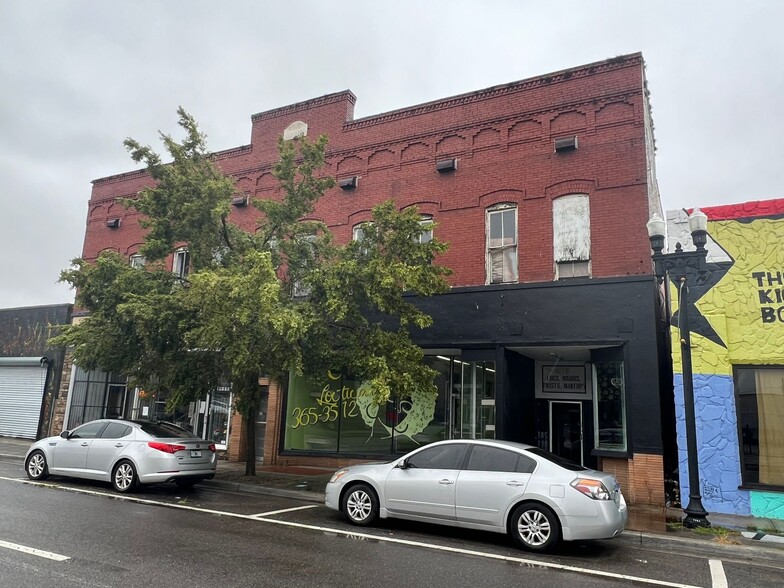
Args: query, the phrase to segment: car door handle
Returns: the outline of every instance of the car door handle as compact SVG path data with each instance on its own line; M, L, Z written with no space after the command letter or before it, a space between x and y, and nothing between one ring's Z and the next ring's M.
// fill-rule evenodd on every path
M525 482L524 481L512 480L511 481L507 481L507 483L506 484L510 486L521 486L525 485Z
M450 485L454 483L454 481L447 479L443 479L439 481L440 486L441 485Z
M89 443L85 441L86 442L82 442L81 445L83 447L85 447L89 445Z
M124 446L124 444L122 443L117 443L116 442L115 447L119 448Z

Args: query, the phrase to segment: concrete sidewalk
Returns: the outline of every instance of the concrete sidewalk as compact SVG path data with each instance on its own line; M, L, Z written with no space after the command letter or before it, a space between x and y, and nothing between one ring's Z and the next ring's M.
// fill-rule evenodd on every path
M683 517L682 509L631 506L629 520L623 536L624 542L647 543L654 541L693 541L707 547L714 543L716 547L728 548L735 547L743 551L742 555L752 557L753 552L748 552L749 548L769 551L772 557L784 562L784 521L780 520L711 513L708 518L712 525L710 529L692 530L683 528L680 522ZM245 463L220 460L215 479L203 482L206 487L237 490L288 497L320 503L324 502L324 489L334 470L315 467L268 467L257 464L255 477L245 476ZM0 437L0 456L20 461L20 476L25 474L21 468L21 463L32 441L5 437Z

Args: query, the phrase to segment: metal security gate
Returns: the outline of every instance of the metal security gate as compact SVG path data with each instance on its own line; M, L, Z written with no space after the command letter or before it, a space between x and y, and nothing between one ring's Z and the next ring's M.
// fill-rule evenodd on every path
M0 358L0 436L5 436L32 439L36 439L42 405L44 390L46 382L47 368L46 359L39 357L33 358Z

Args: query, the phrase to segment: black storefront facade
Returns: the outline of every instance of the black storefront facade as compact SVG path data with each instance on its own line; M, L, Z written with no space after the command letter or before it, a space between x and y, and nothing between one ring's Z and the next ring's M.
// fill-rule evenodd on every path
M449 293L415 301L435 320L432 328L414 333L416 342L425 350L425 361L438 371L438 397L426 406L414 406L410 398L392 398L386 407L373 404L361 384L341 374L329 374L335 385L317 391L297 377L290 380L282 412L284 417L279 450L282 456L319 456L348 459L376 459L398 455L421 445L445 438L494 438L518 441L540 446L582 464L615 473L632 503L664 504L665 472L676 467L669 458L672 449L666 441L672 436L672 399L660 395L660 381L666 381L666 365L659 360L666 346L657 285L653 276L631 276L614 278L564 280L548 283L453 288Z

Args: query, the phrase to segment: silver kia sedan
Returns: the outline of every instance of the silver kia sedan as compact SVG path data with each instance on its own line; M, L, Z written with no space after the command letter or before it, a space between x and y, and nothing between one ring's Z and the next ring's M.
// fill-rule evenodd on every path
M398 518L510 534L521 547L536 551L549 551L561 541L613 538L623 531L628 515L627 507L619 486L613 475L582 467L536 447L512 442L492 440L451 440L429 444L389 463L358 465L338 470L327 485L325 503L327 507L340 511L355 525L370 525L379 518Z
M115 490L123 493L132 491L139 484L174 482L181 488L188 489L200 481L214 477L217 463L215 444L171 423L135 420L101 419L86 423L70 431L63 431L61 435L42 439L32 444L25 457L25 471L31 480L44 480L49 474L111 482Z

